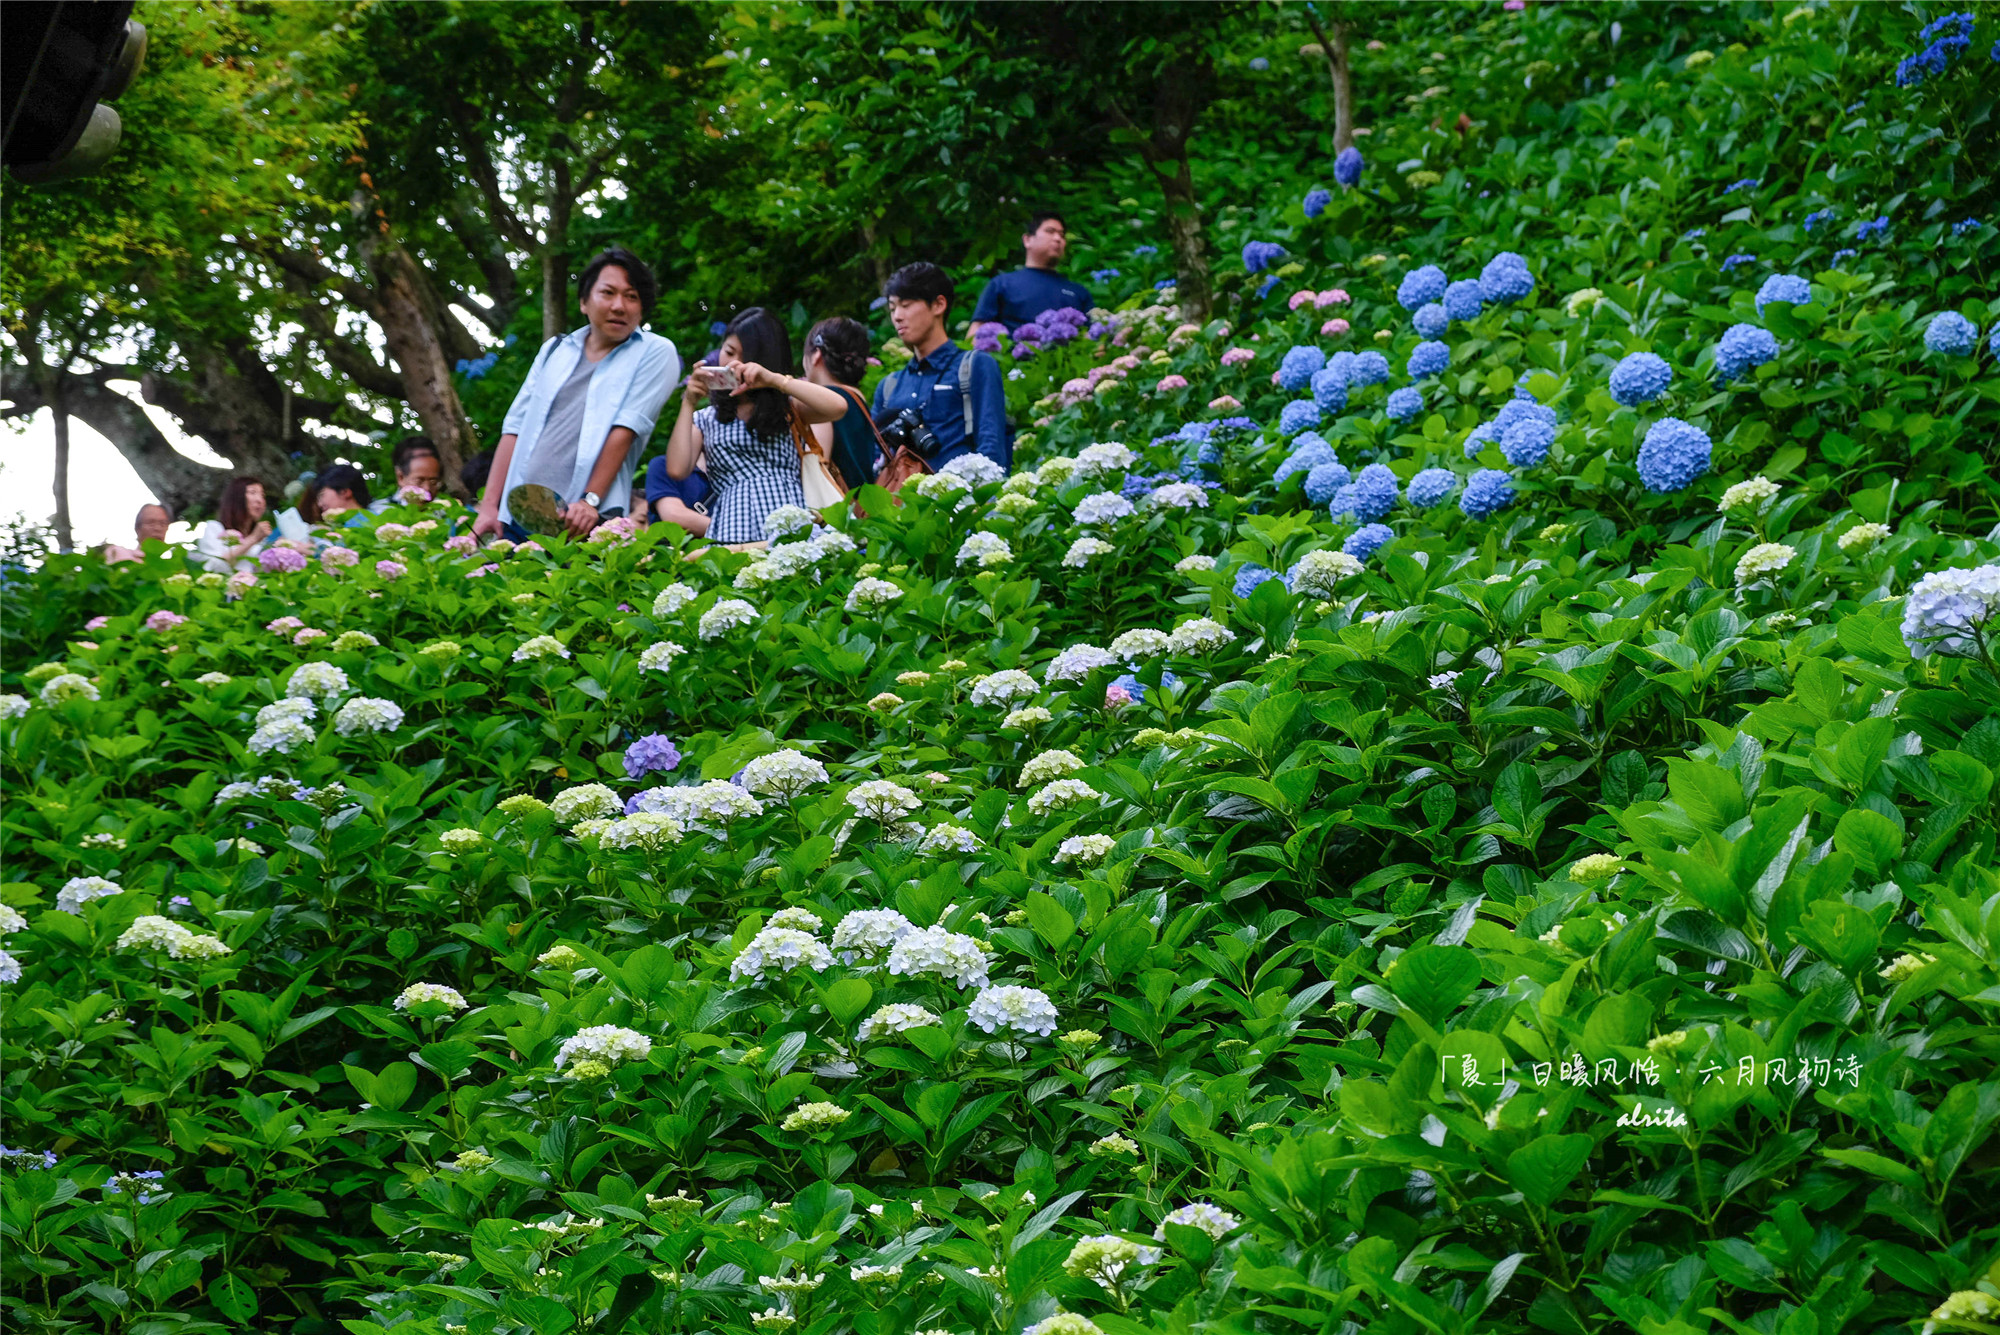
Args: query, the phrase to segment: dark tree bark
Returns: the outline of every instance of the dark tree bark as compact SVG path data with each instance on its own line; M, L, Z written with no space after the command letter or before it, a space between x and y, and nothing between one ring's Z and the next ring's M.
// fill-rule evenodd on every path
M1107 106L1118 123L1144 136L1137 141L1140 154L1161 189L1176 267L1178 297L1183 314L1192 321L1206 321L1212 309L1213 287L1205 240L1205 226L1195 189L1188 148L1196 122L1217 94L1212 61L1202 54L1165 63L1156 76L1150 130L1141 130L1113 97Z
M71 448L69 415L65 404L61 380L58 375L51 388L50 404L54 429L54 506L53 526L59 552L68 553L74 551L74 536L70 510L69 477Z
M439 453L445 483L454 494L466 498L460 473L464 460L479 449L477 434L450 379L454 362L444 331L452 322L408 252L399 245L371 247L368 258L376 282L369 311L383 331L389 352L397 364L402 391Z
M1353 93L1348 41L1349 25L1338 17L1328 27L1323 25L1309 3L1305 9L1308 22L1317 40L1320 53L1327 63L1334 96L1335 112L1333 151L1336 156L1354 143Z

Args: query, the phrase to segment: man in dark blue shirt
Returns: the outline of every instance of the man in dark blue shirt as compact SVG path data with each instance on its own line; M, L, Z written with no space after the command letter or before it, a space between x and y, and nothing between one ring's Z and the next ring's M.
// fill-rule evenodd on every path
M998 322L1005 325L1009 332L1050 310L1072 307L1087 312L1092 304L1091 294L1084 286L1055 272L1066 253L1066 227L1060 215L1045 212L1033 215L1023 236L1025 267L992 279L983 290L972 317L974 324Z
M934 470L963 455L976 452L1011 472L1012 445L1005 418L1005 389L998 363L988 354L963 349L949 339L944 325L954 287L946 271L931 263L917 262L895 271L884 286L891 318L898 336L913 353L911 362L879 383L872 404L872 415L878 423L907 408L915 408L940 445L927 461Z

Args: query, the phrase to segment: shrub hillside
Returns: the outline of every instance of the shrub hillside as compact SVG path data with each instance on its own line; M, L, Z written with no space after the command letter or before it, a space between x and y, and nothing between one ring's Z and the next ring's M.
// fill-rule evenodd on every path
M768 554L703 549L672 527L477 549L447 506L393 510L314 555L268 552L255 576L194 575L170 552L128 568L58 557L15 588L4 704L4 1309L10 1330L785 1332L1757 1332L2000 1330L2000 1027L2000 707L1990 155L1994 21L1864 8L1716 15L1745 39L1584 89L1580 17L1491 10L1428 69L1521 58L1569 99L1478 160L1453 157L1449 128L1381 128L1352 186L1314 179L1245 199L1217 318L1183 325L1136 251L1103 308L999 344L1024 421L1015 475L964 468L791 526Z

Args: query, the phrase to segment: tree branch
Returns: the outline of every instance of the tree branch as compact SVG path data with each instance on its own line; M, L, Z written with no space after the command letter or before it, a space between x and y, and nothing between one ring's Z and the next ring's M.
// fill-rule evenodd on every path
M535 251L539 243L532 231L506 202L500 188L498 174L483 138L478 134L471 110L453 87L445 95L446 110L455 130L455 136L464 155L468 172L483 197L494 228L525 250Z
M406 397L402 381L393 369L377 361L372 352L339 333L325 310L314 303L308 303L299 311L300 319L333 366L367 392L400 402Z

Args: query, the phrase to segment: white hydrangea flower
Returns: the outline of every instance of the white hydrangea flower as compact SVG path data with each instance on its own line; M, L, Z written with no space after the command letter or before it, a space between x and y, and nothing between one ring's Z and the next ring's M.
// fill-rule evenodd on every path
M262 755L273 753L288 754L297 747L311 745L315 739L314 729L297 717L278 717L258 727L245 744L253 754Z
M1883 523L1864 522L1842 533L1837 540L1838 547L1844 552L1866 551L1891 535L1891 529Z
M919 809L922 800L911 790L889 780L872 780L857 785L848 792L846 800L858 815L888 825Z
M1097 443L1085 447L1075 458L1073 476L1079 479L1121 477L1139 463L1138 455L1121 443Z
M1750 479L1736 483L1726 489L1718 504L1718 511L1728 513L1746 509L1762 512L1783 489L1761 475Z
M460 827L444 831L438 836L441 849L448 854L458 855L470 852L482 845L485 837L478 829Z
M1163 1254L1159 1248L1146 1247L1116 1235L1107 1234L1082 1237L1076 1243L1064 1263L1064 1271L1074 1277L1090 1279L1108 1289L1115 1289L1123 1272L1131 1265L1146 1266L1157 1264Z
M791 928L815 934L825 925L819 915L810 909L798 906L787 906L774 912L764 926Z
M1087 537L1074 540L1059 563L1066 568L1084 568L1094 558L1114 552L1116 548L1109 542L1093 537Z
M380 642L372 633L358 629L353 629L342 632L329 647L335 652L346 652L364 648L379 647Z
M1213 1239L1219 1240L1241 1224L1240 1219L1207 1202L1197 1202L1169 1212L1156 1229L1155 1236L1157 1240L1165 1241L1165 1228L1169 1224L1199 1228Z
M1003 495L1032 497L1040 480L1036 471L1014 473L1008 476L1002 484Z
M1116 1133L1112 1133L1093 1142L1088 1148L1087 1152L1094 1157L1106 1157L1114 1155L1127 1155L1135 1157L1139 1154L1139 1145L1129 1138Z
M1762 543L1750 548L1740 559L1735 570L1735 580L1738 587L1771 577L1785 569L1796 556L1796 550L1789 545L1778 543Z
M117 939L114 947L120 950L143 949L170 950L193 933L183 925L161 915L141 915Z
M793 928L766 926L758 932L731 964L730 975L732 983L746 979L762 983L767 969L777 973L787 973L802 967L816 972L833 966L834 959L827 947L814 934Z
M973 485L962 477L950 473L940 472L931 474L920 475L910 479L906 486L917 495L929 499L940 499L955 496L964 496L968 498Z
M1053 860L1059 864L1074 860L1081 866L1093 866L1102 861L1115 848L1115 839L1099 833L1067 837L1058 847Z
M1009 712L1003 719L1002 724L1003 728L1022 729L1049 723L1053 716L1049 710L1040 706L1029 706Z
M627 1060L644 1060L650 1056L652 1042L650 1038L631 1029L610 1025L599 1025L585 1028L563 1042L558 1051L554 1064L559 1070L579 1059L594 1060L610 1067Z
M551 812L557 822L565 826L573 826L581 820L592 818L612 818L623 814L623 805L611 789L602 784L590 783L570 787L557 795L549 804Z
M801 543L789 543L771 547L764 563L769 565L772 578L788 577L812 569L827 554L828 549L815 540Z
M974 487L1001 482L1006 478L1006 472L1001 466L985 456L975 453L967 453L946 463L937 471L941 474L959 477Z
M286 697L260 708L255 718L256 725L265 726L284 720L310 721L317 716L318 708L311 699L299 697Z
M821 529L811 541L811 545L817 549L816 559L833 554L852 554L860 549L851 536L839 529L828 526Z
M532 637L517 648L510 657L513 662L528 662L550 657L565 659L571 658L570 651L554 636L545 634Z
M929 830L917 844L916 851L920 856L937 856L953 853L972 853L980 847L980 841L975 831L953 824L941 824Z
M811 532L818 518L812 511L800 506L787 504L772 510L767 516L765 522L765 532L773 539L801 532Z
M349 689L349 681L344 671L336 665L322 662L303 663L293 671L287 682L285 695L294 698L316 698L324 702Z
M211 671L195 678L195 684L204 686L213 687L229 684L233 679L230 675L217 671Z
M0 904L0 937L26 929L27 920L20 912L10 906Z
M684 834L683 822L670 815L658 812L640 811L630 815L613 819L598 832L599 848L618 851L657 852L679 842Z
M1037 817L1075 806L1102 801L1102 794L1083 781L1065 778L1055 780L1029 796L1028 805L1030 812Z
M29 710L31 703L27 697L17 694L0 694L0 719L15 719L24 716Z
M858 1037L864 1042L940 1023L940 1017L920 1005L909 1003L892 1003L881 1007L864 1021L858 1031Z
M0 984L19 983L22 973L20 961L5 950L0 950Z
M1074 522L1083 525L1097 525L1110 524L1133 515L1135 511L1133 504L1117 491L1102 491L1085 496L1077 504L1074 511Z
M364 732L388 732L400 727L404 720L404 712L401 707L386 699L357 696L344 704L334 716L335 731L344 737Z
M1019 986L982 989L969 1008L968 1021L990 1034L1004 1028L1023 1035L1046 1036L1053 1033L1059 1020L1058 1013L1046 994L1038 990Z
M1050 685L1083 681L1094 670L1119 663L1119 658L1115 651L1109 651L1090 644L1080 644L1067 647L1058 653L1045 670L1044 681Z
M842 963L852 964L857 957L873 956L889 949L903 937L916 928L902 913L889 909L851 911L844 916L835 928L832 938L832 948L841 954Z
M652 606L652 615L656 618L668 617L677 613L698 596L697 590L686 584L678 581L669 584L657 594Z
M864 577L855 583L845 600L845 610L853 612L864 606L873 607L884 606L902 597L904 591L892 582L872 577Z
M939 925L915 930L902 936L891 949L887 964L888 973L901 976L936 977L954 982L962 988L987 986L989 962L979 940L968 935L953 933Z
M1144 502L1150 509L1178 509L1207 508L1210 503L1206 489L1193 482L1173 482L1156 487L1147 494Z
M1065 777L1085 768L1085 763L1071 751L1064 749L1051 749L1042 751L1023 766L1018 785L1023 788Z
M703 640L716 639L732 629L753 624L757 619L757 610L748 602L738 599L725 599L718 602L701 615L698 624L698 633Z
M1340 581L1361 573L1365 569L1363 561L1343 551L1322 549L1306 553L1292 568L1290 580L1293 592L1321 598L1333 597Z
M641 671L653 671L665 673L669 671L673 658L686 652L685 647L673 641L660 641L651 645L640 654L639 664Z
M804 1102L782 1121L781 1130L812 1133L837 1128L851 1117L851 1112L830 1102ZM795 1276L782 1279L764 1278L759 1281L771 1292L808 1292L818 1288L826 1276L820 1275L811 1277Z
M1201 617L1184 622L1170 634L1168 649L1172 653L1182 656L1215 651L1224 647L1236 640L1235 633L1211 618Z
M641 792L635 800L635 810L668 815L688 826L698 823L725 825L734 820L763 815L763 804L728 780L712 780L696 786L655 787Z
M791 800L812 785L829 782L828 772L822 763L794 749L784 749L753 760L746 765L742 775L744 786L752 793L772 793Z
M1039 688L1033 678L1027 672L1017 669L1007 669L975 679L971 684L969 699L975 705L1005 704L1032 698Z
M1013 555L1010 545L999 535L983 531L976 531L967 537L960 546L956 554L955 561L957 565L976 564L983 568L1004 564L1012 559Z
M1102 1329L1095 1323L1080 1314L1059 1311L1049 1317L1026 1328L1022 1335L1104 1335Z
M1217 560L1214 556L1199 553L1184 557L1177 562L1173 568L1178 573L1186 574L1198 572L1212 571L1216 568Z
M1078 467L1078 459L1066 456L1060 456L1045 460L1031 476L1035 486L1066 484L1075 474Z
M453 1011L466 1009L468 1004L458 991L448 986L421 982L409 985L397 996L392 1004L395 1010L406 1011L412 1006L428 1002L440 1003Z
M1114 659L1135 664L1141 660L1158 656L1167 651L1171 638L1166 632L1149 628L1139 628L1122 633L1111 642L1110 651Z
M757 590L780 576L769 559L759 559L753 561L738 571L732 582L734 588L745 591Z
M65 672L50 677L42 687L38 697L45 703L54 704L71 699L100 700L100 694L96 685L88 678L79 673Z
M996 498L992 505L994 512L1009 516L1019 516L1030 512L1036 508L1037 502L1031 495L1015 492L1007 492Z

